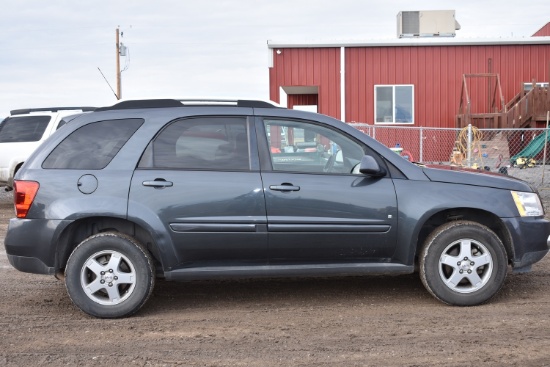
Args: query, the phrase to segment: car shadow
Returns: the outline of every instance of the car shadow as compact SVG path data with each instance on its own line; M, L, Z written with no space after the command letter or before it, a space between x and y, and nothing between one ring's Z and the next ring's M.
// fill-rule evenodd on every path
M229 280L218 280L183 282L169 282L162 280L157 281L153 294L144 308L140 313L144 314L209 308L235 308L260 307L273 308L296 307L316 307L329 306L345 302L347 305L356 304L398 303L402 302L429 303L435 301L424 288L419 278L415 273L410 275L319 278L304 278Z

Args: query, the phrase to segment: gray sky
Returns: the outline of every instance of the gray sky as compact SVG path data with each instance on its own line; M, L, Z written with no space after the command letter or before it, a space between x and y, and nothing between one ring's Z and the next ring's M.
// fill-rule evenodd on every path
M214 1L160 0L99 0L86 2L70 0L0 0L2 23L0 34L0 117L4 117L14 108L81 105L103 106L115 103L116 99L97 68L102 70L110 84L115 90L115 31L118 25L123 33L122 42L128 47L129 57L121 57L121 65L129 67L122 74L122 95L124 99L152 97L230 97L268 99L268 58L267 39L277 42L340 41L363 41L396 38L396 16L399 11L428 10L454 10L462 29L457 32L457 38L529 37L550 20L550 1L544 0L435 1L414 2L398 0L375 1L341 0L218 0Z

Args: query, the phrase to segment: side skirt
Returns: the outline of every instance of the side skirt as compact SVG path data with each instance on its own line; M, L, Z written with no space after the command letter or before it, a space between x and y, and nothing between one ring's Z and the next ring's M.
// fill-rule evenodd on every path
M414 272L414 266L409 266L401 264L383 263L368 264L324 264L302 265L274 265L250 266L201 267L180 269L164 272L166 280L180 281L231 278L291 277L314 277L337 276L364 275L386 275L409 274Z

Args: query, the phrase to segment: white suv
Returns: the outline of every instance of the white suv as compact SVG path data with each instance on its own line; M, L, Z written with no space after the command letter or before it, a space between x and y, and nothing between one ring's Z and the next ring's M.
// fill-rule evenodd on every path
M41 108L13 110L10 115L0 125L0 186L6 186L6 190L11 190L13 185L13 178L16 172L30 155L41 143L66 122L68 118L72 115L95 110L93 107L53 107L51 108Z

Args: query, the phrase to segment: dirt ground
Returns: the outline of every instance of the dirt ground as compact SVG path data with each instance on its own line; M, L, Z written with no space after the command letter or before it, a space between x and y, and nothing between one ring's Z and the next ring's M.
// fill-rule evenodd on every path
M123 320L99 320L85 315L73 306L62 283L53 277L21 273L13 269L7 261L3 244L9 218L13 216L11 197L2 192L0 198L0 366L81 366L85 365L152 366L509 366L550 366L550 257L535 265L529 274L510 274L502 290L489 304L467 308L445 306L431 297L423 287L417 275L378 277L195 282L187 283L158 282L152 297L137 315Z

